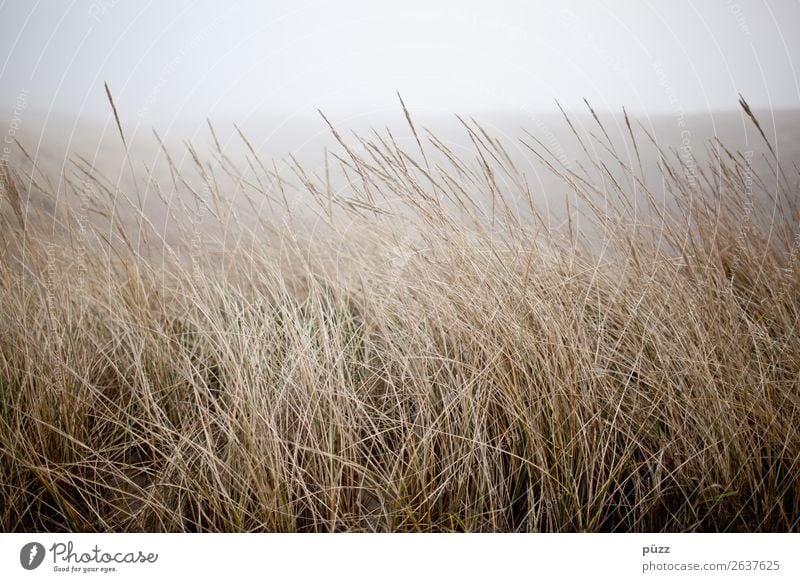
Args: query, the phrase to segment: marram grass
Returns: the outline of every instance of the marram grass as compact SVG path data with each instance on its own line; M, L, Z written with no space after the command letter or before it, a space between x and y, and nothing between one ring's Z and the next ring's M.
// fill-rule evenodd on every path
M716 145L709 163L690 178L679 158L664 152L657 193L624 155L577 170L561 167L545 146L532 139L522 144L531 160L558 174L574 202L559 229L550 224L505 146L475 123L463 123L476 151L461 156L411 123L415 138L406 150L385 132L349 143L332 127L342 149L316 173L296 166L290 180L250 152L247 169L237 168L220 148L187 179L169 158L171 183L158 185L144 175L122 192L80 157L67 169L57 202L36 168L2 168L0 289L0 530L12 531L798 531L800 515L800 258L798 254L798 173L787 166L760 181L742 155ZM138 207L139 196L166 197L176 195L167 215L170 233ZM656 146L635 126L624 149L599 138L593 146L608 153ZM334 188L330 173L347 179Z

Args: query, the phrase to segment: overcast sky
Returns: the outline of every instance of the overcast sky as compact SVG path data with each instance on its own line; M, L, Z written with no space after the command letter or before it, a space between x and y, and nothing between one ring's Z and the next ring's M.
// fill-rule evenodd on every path
M647 113L733 109L740 91L753 106L800 107L800 85L796 68L800 61L800 4L797 0L609 1L538 2L517 0L447 1L423 0L384 1L338 0L334 2L269 0L261 1L5 0L0 4L0 108L6 114L23 100L27 109L88 118L109 113L102 83L107 80L125 117L147 124L201 117L242 120L268 114L297 115L323 110L346 113L396 111L398 90L415 112L477 113L488 110L551 111L554 98L576 108L585 96L597 109L618 110L620 106Z

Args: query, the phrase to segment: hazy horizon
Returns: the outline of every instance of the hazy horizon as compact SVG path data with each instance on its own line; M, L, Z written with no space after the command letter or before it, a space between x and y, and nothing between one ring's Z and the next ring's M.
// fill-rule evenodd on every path
M148 127L210 119L242 122L272 116L287 118L313 116L318 108L340 117L398 112L397 91L416 114L477 114L500 111L535 113L554 111L556 98L567 109L582 108L585 97L597 111L619 111L622 106L637 115L687 114L736 109L739 92L756 108L789 109L800 107L800 87L793 61L800 52L800 40L790 29L800 18L800 4L740 1L650 3L573 1L554 5L508 1L490 6L475 2L439 2L432 6L415 1L393 6L349 0L331 5L317 2L176 2L163 6L107 0L44 3L8 0L0 4L2 34L0 38L0 109L5 117L24 110L29 118L108 119L109 109L103 85L107 81L127 123Z

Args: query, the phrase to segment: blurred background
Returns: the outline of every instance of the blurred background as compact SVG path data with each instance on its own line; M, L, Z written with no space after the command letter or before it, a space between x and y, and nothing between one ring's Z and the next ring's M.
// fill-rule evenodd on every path
M146 157L159 155L152 129L172 148L190 142L201 150L212 142L206 119L213 121L223 147L232 152L243 147L233 124L241 128L262 155L281 159L291 153L304 163L318 164L323 147L334 147L318 108L341 130L391 126L400 140L408 139L398 93L420 124L430 127L457 150L470 145L453 114L474 117L513 143L525 128L569 158L580 153L567 137L556 99L581 129L593 124L584 99L614 128L625 134L620 115L623 106L666 147L689 148L693 157L702 158L707 138L718 134L732 147L752 148L761 141L736 103L741 93L755 110L780 155L797 160L800 89L795 63L800 59L800 2L752 0L669 1L613 0L530 1L412 0L401 2L273 0L259 1L5 0L0 5L0 112L6 143L17 138L40 164L62 167L67 152L82 151L94 160L119 159L119 140L103 84L108 82L131 148Z
M795 62L800 56L800 3L794 1L726 0L653 2L628 0L547 2L512 0L495 2L410 0L402 2L272 0L238 1L7 0L0 5L0 99L6 112L24 90L30 110L82 117L103 117L108 111L102 84L107 80L130 121L161 125L183 119L233 119L243 122L252 117L277 113L284 116L311 114L319 108L339 115L396 110L396 90L418 111L474 114L489 110L548 111L556 98L566 107L579 107L584 97L598 110L615 110L624 105L632 112L652 114L680 109L697 112L735 108L739 92L755 107L790 108L800 105L800 88Z

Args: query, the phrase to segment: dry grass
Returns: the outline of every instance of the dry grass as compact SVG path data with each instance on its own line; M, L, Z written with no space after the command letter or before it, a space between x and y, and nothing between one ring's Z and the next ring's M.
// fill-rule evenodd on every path
M24 230L21 202L49 189L34 169L26 179L3 168L3 202L14 211L0 214L0 528L5 531L798 531L800 516L800 278L796 176L752 177L744 157L712 144L712 163L690 182L677 157L665 152L662 162L664 197L645 184L622 152L655 146L634 123L627 144L613 144L601 136L586 146L605 152L581 171L560 167L543 144L528 140L530 157L561 176L572 198L570 220L553 228L502 144L473 122L464 122L475 156L458 156L418 127L406 151L387 133L341 141L341 156L331 156L319 176L296 166L293 180L281 178L253 155L242 171L218 148L210 164L197 160L194 180L182 176L171 162L172 184L147 184L147 193L170 202L171 240L147 213L130 214L131 200L80 158L73 161L57 203L26 207ZM335 188L331 173L348 180ZM306 190L302 200L290 181Z

